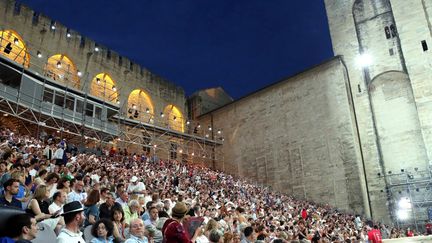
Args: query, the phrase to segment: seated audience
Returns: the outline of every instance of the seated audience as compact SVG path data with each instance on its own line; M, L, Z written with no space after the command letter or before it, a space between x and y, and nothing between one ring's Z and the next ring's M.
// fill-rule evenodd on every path
M99 221L99 211L97 203L98 203L100 199L100 195L98 190L92 190L88 196L84 204L85 208L84 212L86 217L84 225L86 228L86 226L94 224L98 219Z
M89 242L93 243L113 243L113 231L114 227L112 221L111 221L107 219L100 219L93 224L91 229L91 233L94 238Z
M105 202L103 203L99 206L99 216L102 220L102 218L110 219L112 214L112 208L117 207L121 207L121 205L114 200L114 195L111 193L107 193L105 197Z
M0 242L8 242L25 243L29 243L36 238L38 231L38 227L37 227L35 218L30 215L31 214L20 214L12 216L7 220L5 232L7 232L6 236L0 238Z
M80 229L84 223L85 217L83 213L84 209L82 205L79 201L74 201L64 205L63 210L63 215L65 223L65 227L62 229L57 238L57 243L83 242L85 242L82 237L82 233Z
M130 223L130 237L124 242L127 243L147 243L149 242L146 236L144 235L146 234L143 221L141 220L143 219L136 218L134 219L132 219ZM169 242L171 241L166 241Z
M3 185L4 189L3 196L0 197L0 206L8 206L18 208L18 209L22 209L22 205L21 201L17 200L14 196L18 194L20 184L19 180L15 179L8 179Z

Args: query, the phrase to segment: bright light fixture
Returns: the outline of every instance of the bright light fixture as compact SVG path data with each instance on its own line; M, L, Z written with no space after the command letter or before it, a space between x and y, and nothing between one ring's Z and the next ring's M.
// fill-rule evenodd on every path
M406 210L401 209L397 211L396 214L398 219L400 220L404 220L408 219L409 215L407 210Z
M402 209L411 209L412 207L412 206L411 202L409 198L405 197L406 198L401 198L399 202L398 203L399 208Z
M356 60L357 65L360 67L365 67L370 66L373 62L372 56L371 55L367 53L362 53L364 54L359 55Z

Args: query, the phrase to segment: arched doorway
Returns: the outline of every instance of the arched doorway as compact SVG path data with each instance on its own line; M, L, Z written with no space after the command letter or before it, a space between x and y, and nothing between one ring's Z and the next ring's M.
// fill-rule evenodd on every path
M73 87L79 89L80 87L80 81L75 64L71 60L71 59L66 56L62 54L57 54L50 57L47 62L45 69L45 75L57 81L58 81L64 85L69 87Z
M127 116L131 119L151 123L153 122L154 112L153 104L151 99L149 95L144 91L140 89L134 89L130 94L128 98L127 107Z
M172 105L167 105L169 106L166 106L163 112L166 117L168 124L168 126L172 129L180 132L184 132L184 118L182 113L176 106Z
M30 63L30 56L28 53L27 48L23 40L20 35L16 32L12 30L5 30L0 32L0 42L1 46L0 55L7 57L7 58L16 62L20 64L24 65L24 67L28 68Z
M114 81L111 77L111 76L106 73L100 73L95 76L92 80L90 88L90 94L97 97L101 98L105 101L115 103L118 101L118 97L117 86L116 86Z

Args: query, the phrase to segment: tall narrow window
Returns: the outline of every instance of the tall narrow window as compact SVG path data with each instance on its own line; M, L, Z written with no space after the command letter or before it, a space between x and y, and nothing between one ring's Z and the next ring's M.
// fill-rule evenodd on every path
M21 7L21 3L17 2L15 2L14 9L14 15L19 15L20 13Z
M428 46L426 40L425 40L421 41L422 46L423 50L423 51L427 51L428 50Z
M396 37L397 37L397 30L394 24L391 24L390 27L391 34L393 38Z
M33 25L37 25L39 21L39 13L38 12L34 12L33 15L32 19L32 23Z
M80 48L84 48L85 46L85 37L83 36L81 36L80 44Z
M385 32L386 39L390 39L391 37L390 28L387 26L384 28Z
M89 103L87 103L86 106L85 114L90 117L93 117L93 111L94 107L93 104Z
M123 60L122 56L119 56L119 64L118 62L119 66L122 66L123 62Z
M111 50L108 49L106 53L107 55L107 59L110 60L111 58Z
M101 108L97 106L95 108L95 118L101 120L102 116L102 108Z

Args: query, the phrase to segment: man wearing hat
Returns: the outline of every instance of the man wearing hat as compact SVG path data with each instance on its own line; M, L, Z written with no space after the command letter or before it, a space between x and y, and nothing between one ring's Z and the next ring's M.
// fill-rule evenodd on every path
M82 233L80 232L80 228L83 224L85 217L83 213L84 209L83 205L78 201L74 201L69 203L68 203L63 206L63 214L64 220L66 225L61 231L57 238L57 243L86 243L82 237Z
M144 183L142 182L138 182L138 177L136 176L132 176L131 180L130 178L130 183L127 190L129 194L144 194L146 189Z
M163 237L163 242L169 243L172 242L177 242L186 243L195 242L198 235L197 233L201 230L201 227L198 227L192 239L189 239L186 234L186 232L182 224L183 219L188 211L186 204L182 202L177 202L172 210L172 218L166 220L164 224L162 229Z

